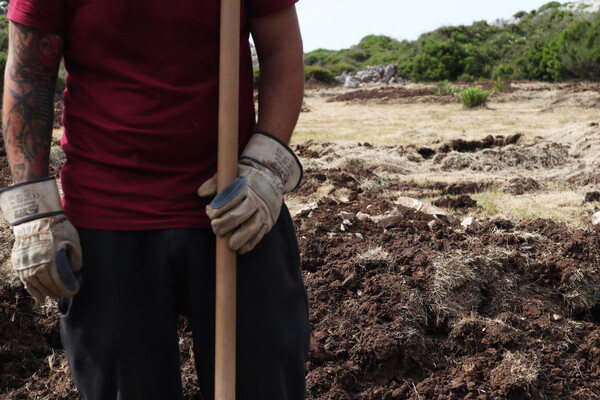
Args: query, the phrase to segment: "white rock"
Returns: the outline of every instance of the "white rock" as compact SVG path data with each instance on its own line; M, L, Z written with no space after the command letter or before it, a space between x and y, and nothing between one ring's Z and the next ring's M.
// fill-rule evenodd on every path
M399 197L395 203L396 204L401 205L408 208L412 208L418 211L420 211L423 207L423 202L420 201L416 199L408 197Z
M360 212L358 212L356 216L359 221L366 221L371 219L371 216L368 214Z
M356 88L360 86L360 81L358 81L355 77L351 76L347 76L345 82L343 86L349 88Z
M452 214L440 208L434 206L430 204L422 202L416 199L407 197L399 197L395 203L403 206L408 208L412 208L423 213L431 215L436 218L447 223L452 224L458 222L458 218Z
M341 211L340 214L341 217L346 220L353 221L354 219L354 214L351 213L346 211Z
M467 217L461 222L461 226L462 226L465 228L479 228L482 226L475 218L471 217Z
M428 225L431 230L432 230L437 226L442 224L437 220L432 220L430 221L429 221Z
M600 224L600 212L596 212L592 217L592 223L595 227L596 226Z

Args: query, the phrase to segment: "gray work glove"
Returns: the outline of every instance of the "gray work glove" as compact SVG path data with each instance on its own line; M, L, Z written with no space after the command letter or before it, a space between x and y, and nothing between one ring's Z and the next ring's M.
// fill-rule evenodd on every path
M278 219L282 203L282 196L298 187L302 178L302 166L292 150L277 138L262 132L257 132L251 137L238 162L238 178L217 195L217 180L216 175L204 183L198 190L198 195L203 198L210 198L216 196L207 207L206 211L211 221L211 225L215 234L221 236L231 235L228 243L230 248L240 254L246 253L253 249L272 228Z
M82 254L77 231L64 215L55 178L44 178L38 180L14 185L0 190L0 206L6 219L12 227L15 238L11 259L14 269L30 294L41 304L46 298L73 297L79 290L79 285L73 274L82 268Z

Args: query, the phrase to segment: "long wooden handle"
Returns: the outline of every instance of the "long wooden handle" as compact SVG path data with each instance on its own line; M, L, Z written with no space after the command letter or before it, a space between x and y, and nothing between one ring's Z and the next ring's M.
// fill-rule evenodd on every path
M218 191L220 191L237 177L239 92L240 0L221 0L220 37L220 65L218 131ZM236 363L236 254L228 246L228 237L217 237L216 254L216 299L215 340L215 400L235 400Z

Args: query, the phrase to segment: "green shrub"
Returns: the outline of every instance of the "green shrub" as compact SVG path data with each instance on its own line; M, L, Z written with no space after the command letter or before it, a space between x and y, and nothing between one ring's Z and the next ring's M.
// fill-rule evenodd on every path
M508 84L506 82L499 78L495 81L493 86L492 89L493 92L502 93L508 88Z
M482 107L486 105L488 97L490 92L476 87L470 87L465 90L460 94L462 104L467 108Z
M253 73L254 90L259 88L260 78L260 69L258 68L254 68Z
M501 80L505 80L513 77L515 73L515 70L513 66L504 64L499 64L495 66L494 67L492 73L492 79L496 80L500 79Z
M475 77L469 74L465 73L463 73L457 77L457 80L463 82L473 82L477 79Z
M57 77L56 90L56 96L61 99L63 98L63 94L66 87L66 82L64 78L60 76Z
M594 80L600 80L600 14L597 14L594 22L587 21L581 21L576 24L571 26L561 33L560 49L562 58L563 71L566 78L570 78Z
M353 66L347 63L342 62L337 64L336 64L328 68L327 68L334 76L338 76L345 72L347 72L345 73L352 72L358 70Z
M315 67L309 66L305 68L305 79L308 80L312 78L318 81L326 84L330 84L333 82L334 76L331 72L325 69L320 67Z
M561 7L561 3L559 2L553 1L541 6L538 10L538 12L541 13L549 9L553 9Z
M520 19L524 17L528 14L526 11L520 11L515 14L514 13L514 18Z
M437 96L450 96L455 94L460 93L460 88L457 86L451 84L447 79L443 81L437 83L437 87L433 94Z
M0 52L0 72L3 72L5 68L7 60L7 54L4 52Z
M522 68L524 76L528 79L551 81L556 81L564 78L564 69L562 63L562 59L560 47L563 40L560 34L547 41L540 41L534 44L524 55L519 62Z

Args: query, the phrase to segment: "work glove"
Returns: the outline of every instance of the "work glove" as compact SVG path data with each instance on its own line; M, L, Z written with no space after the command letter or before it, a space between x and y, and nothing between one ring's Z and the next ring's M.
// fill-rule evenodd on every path
M204 183L198 190L198 195L203 198L214 198L206 209L214 233L219 236L231 235L228 242L229 247L240 254L246 253L253 249L271 229L279 217L284 194L298 187L302 178L302 166L292 150L277 138L262 132L257 132L251 137L238 162L238 177L217 195L217 179L216 175Z
M44 178L37 180L13 185L0 191L0 207L13 230L15 238L11 259L13 267L28 291L38 302L43 303L46 297L56 298L73 296L79 291L79 284L74 274L82 268L82 254L77 231L64 215L55 178Z

